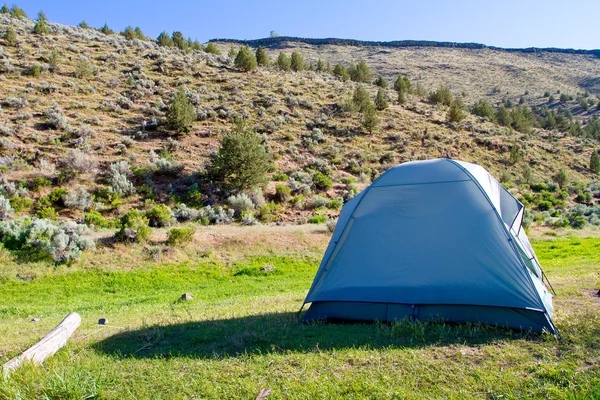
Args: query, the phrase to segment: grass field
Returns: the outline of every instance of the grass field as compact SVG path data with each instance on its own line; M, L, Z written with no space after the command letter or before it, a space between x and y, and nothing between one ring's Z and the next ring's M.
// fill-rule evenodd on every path
M37 341L71 311L78 311L84 321L67 346L39 367L27 365L6 378L0 378L0 398L74 398L145 399L214 398L254 399L263 387L273 389L269 399L362 398L555 398L559 399L600 398L600 299L596 296L600 267L600 238L565 237L538 239L533 243L542 264L556 291L554 318L563 339L481 326L409 323L383 324L298 324L295 316L311 283L329 236L323 233L285 231L276 240L286 236L310 250L301 252L300 246L243 245L243 239L238 243L242 256L226 257L227 245L216 243L213 252L187 250L155 261L143 256L143 248L100 248L77 265L55 269L41 263L17 264L8 253L2 251L3 272L0 276L0 362L5 362ZM192 301L177 301L185 291L194 294ZM101 316L109 319L108 326L96 325ZM273 272L260 271L266 265L276 266ZM35 316L40 322L29 322Z

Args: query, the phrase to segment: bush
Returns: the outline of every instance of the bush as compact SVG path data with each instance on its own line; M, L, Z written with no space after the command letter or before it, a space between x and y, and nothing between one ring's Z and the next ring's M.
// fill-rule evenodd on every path
M176 94L171 105L166 112L166 116L167 122L172 129L176 130L178 134L185 133L189 133L192 124L196 119L196 114L194 106L188 98L183 87L182 86Z
M28 183L28 189L34 192L38 192L41 188L46 187L52 186L52 181L46 178L42 177L37 177Z
M46 24L47 21L45 13L43 11L39 11L38 16L37 22L34 26L33 31L36 34L41 34L39 35L49 34L49 32L48 28Z
M480 117L484 117L493 122L496 116L496 113L494 109L485 99L481 99L476 103L472 106L471 110L472 114Z
M451 105L454 99L448 87L442 84L436 91L430 94L429 99L432 103L437 104L441 104L449 106Z
M71 221L65 221L57 224L45 219L35 219L24 218L13 221L0 223L0 240L8 249L18 251L26 251L30 255L46 258L51 258L57 264L73 262L77 260L82 252L95 247L95 243L89 235L89 230L85 225L77 224Z
M96 74L96 70L95 69L88 58L82 56L79 60L75 66L74 76L79 79L88 79L92 77L92 76Z
M197 221L200 217L200 212L193 208L187 207L185 203L181 203L173 212L173 216L180 222L191 221Z
M328 231L332 233L335 230L338 220L337 218L329 220L328 219L326 226L327 224Z
M366 109L362 115L361 124L362 128L366 130L370 135L376 130L379 125L380 121L376 110L374 105L370 104Z
M67 173L78 174L93 172L96 168L97 164L95 157L89 154L85 153L78 149L74 149L67 152L66 158L63 162L65 168Z
M171 225L174 221L172 210L168 206L163 204L164 205L156 205L151 208L145 212L145 216L149 221L149 226L154 227L162 227Z
M270 62L266 51L264 47L260 46L256 49L255 57L258 65L263 66L268 66Z
M170 246L179 246L191 242L192 238L195 233L195 229L192 227L184 227L180 228L173 228L169 231L167 240L166 244Z
M316 173L312 175L312 180L314 184L314 187L319 190L327 190L332 188L333 184L330 178L322 173L320 172L316 172Z
M39 64L36 64L31 67L31 75L36 78L40 76L41 74L41 68Z
M92 197L85 187L81 186L77 186L74 190L70 191L63 197L63 201L66 206L72 209L77 209L83 211L89 209L92 205Z
M272 175L271 180L273 181L284 182L288 180L289 179L288 175L282 172L278 173L276 173Z
M14 197L10 200L10 204L14 210L14 211L18 212L30 210L33 206L33 201L31 198L25 197L20 197L16 196L18 197Z
M8 220L11 215L12 215L14 210L9 200L4 197L4 196L0 195L0 221L4 221Z
M208 53L216 55L221 55L221 53L214 43L211 42L207 44L204 49L205 52Z
M64 205L62 198L68 193L64 188L59 188L54 188L54 190L45 196L42 197L38 200L37 205L39 207L62 206Z
M148 225L148 219L139 211L134 209L129 211L121 217L120 224L120 229L115 236L124 241L131 241L142 242L147 240L151 234L151 229Z
M334 67L333 74L334 76L345 82L346 81L350 79L350 75L348 69L341 65L342 64L338 64Z
M321 224L326 222L327 221L327 217L325 215L321 215L317 214L312 216L308 219L308 223L315 224Z
M368 66L364 60L360 60L358 64L356 65L351 64L349 69L350 79L356 82L369 83L372 81L372 77L371 72Z
M240 191L244 190L248 190L264 182L269 168L269 158L264 147L261 143L261 138L253 131L248 128L245 121L239 120L234 122L233 129L222 138L221 142L221 146L211 161L211 172L227 189Z
M165 31L162 31L157 38L157 42L159 46L167 47L171 47L174 46L173 40L171 38L169 34Z
M240 220L241 225L251 226L254 225L258 224L258 220L256 219L252 213L252 212L247 211L242 213L241 222Z
M362 113L366 111L366 109L372 105L372 102L369 94L366 89L362 86L358 86L353 93L352 102L354 106L358 111Z
M108 182L109 182L111 192L120 195L128 196L136 193L136 190L133 184L129 179L132 174L128 161L119 161L110 165L109 170Z
M291 197L291 189L289 186L283 185L276 185L275 190L276 190L275 197L278 202L282 203L286 203Z
M277 220L276 214L282 210L282 206L271 201L270 203L262 205L259 209L257 216L261 221L267 222L271 222Z
M61 110L57 108L50 108L46 110L47 124L54 129L62 131L67 131L70 127L69 122Z
M448 110L446 118L448 122L455 123L459 123L463 121L466 117L464 110L464 105L460 99L455 99L450 106L449 110Z
M379 110L383 110L387 108L388 108L389 104L388 99L384 92L384 90L380 88L377 93L375 100L375 105L378 111Z
M36 217L42 219L54 220L57 218L58 214L54 208L52 207L45 207L41 209L36 213Z
M233 195L228 198L228 203L231 208L236 211L239 216L242 212L247 211L254 209L254 204L247 194L241 193L237 195Z
M280 52L276 62L279 69L283 71L290 71L291 67L291 60L289 56L282 52Z
M17 38L16 33L13 26L11 25L3 37L3 38L6 42L8 45L13 46L17 44Z
M255 70L258 64L256 58L250 50L248 46L243 45L240 48L235 58L234 65L241 70L245 72L249 72Z
M95 210L92 210L86 214L84 218L85 225L92 226L102 228L119 228L121 224L119 219L108 220L104 217L103 217L101 213Z
M303 58L299 53L294 51L291 56L290 65L291 69L294 71L301 71L305 69L304 59Z
M201 219L204 225L209 223L221 225L222 224L228 224L233 221L234 211L233 209L225 209L221 207L217 206L213 207L211 206L207 206L201 210Z
M553 177L553 180L558 184L559 188L563 188L568 182L568 176L565 170L564 169L560 169L558 173Z

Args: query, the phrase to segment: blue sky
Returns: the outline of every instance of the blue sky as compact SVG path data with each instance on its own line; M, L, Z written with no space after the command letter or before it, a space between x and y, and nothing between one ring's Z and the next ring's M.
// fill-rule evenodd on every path
M272 29L282 35L319 38L332 37L366 40L428 40L482 43L488 45L507 47L555 47L593 49L600 48L600 0L519 0L446 1L442 0L384 1L366 0L326 1L303 0L290 2L284 0L244 1L240 0L204 1L180 0L171 1L113 0L94 1L84 0L22 0L15 2L31 16L35 16L40 9L44 9L50 21L74 25L85 19L91 26L98 27L107 22L112 29L121 30L128 25L139 26L149 36L156 37L163 30L170 32L178 29L187 37L205 42L213 38L253 39L267 37Z

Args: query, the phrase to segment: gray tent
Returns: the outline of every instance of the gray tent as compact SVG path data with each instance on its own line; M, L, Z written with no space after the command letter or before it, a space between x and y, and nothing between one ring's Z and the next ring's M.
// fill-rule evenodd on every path
M522 204L516 199L482 167L473 164L447 159L403 163L387 171L343 207L335 230L304 304L312 303L302 319L329 319L393 321L408 318L422 320L441 319L456 322L481 322L506 327L557 333L552 320L552 297L543 284L543 272L521 224L524 210Z

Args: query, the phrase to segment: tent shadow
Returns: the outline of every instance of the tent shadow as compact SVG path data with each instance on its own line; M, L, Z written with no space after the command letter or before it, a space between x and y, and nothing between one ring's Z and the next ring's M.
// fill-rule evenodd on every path
M239 356L245 354L288 353L299 352L303 353L354 348L413 348L459 344L475 346L503 340L538 338L538 334L518 331L478 324L423 323L406 321L394 323L317 323L302 324L298 322L296 312L283 312L248 316L237 318L193 322L162 326L157 325L137 330L120 333L102 340L92 346L95 351L114 356L139 359L152 358L186 357L219 359Z

